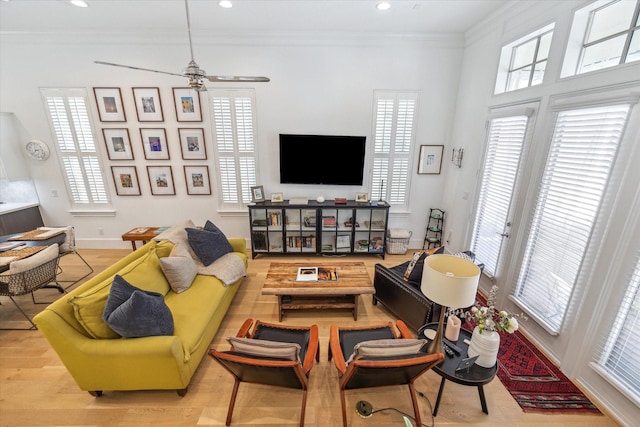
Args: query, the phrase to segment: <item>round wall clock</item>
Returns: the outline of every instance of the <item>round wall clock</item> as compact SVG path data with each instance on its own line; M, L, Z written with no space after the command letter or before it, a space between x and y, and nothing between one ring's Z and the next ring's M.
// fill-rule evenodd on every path
M25 148L30 157L34 159L42 161L48 158L50 153L49 148L44 142L37 140L31 140L26 144Z

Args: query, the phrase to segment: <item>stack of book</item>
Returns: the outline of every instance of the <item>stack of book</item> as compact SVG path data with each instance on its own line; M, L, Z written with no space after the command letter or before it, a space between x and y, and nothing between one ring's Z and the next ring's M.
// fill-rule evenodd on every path
M335 216L323 216L322 219L323 228L335 228L336 226L336 220Z

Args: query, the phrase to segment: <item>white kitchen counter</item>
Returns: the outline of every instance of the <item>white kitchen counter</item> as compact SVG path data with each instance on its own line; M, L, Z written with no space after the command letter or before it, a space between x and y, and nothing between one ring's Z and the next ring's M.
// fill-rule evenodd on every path
M39 206L39 203L35 202L24 203L10 202L0 204L0 215L6 214L25 209L33 207Z

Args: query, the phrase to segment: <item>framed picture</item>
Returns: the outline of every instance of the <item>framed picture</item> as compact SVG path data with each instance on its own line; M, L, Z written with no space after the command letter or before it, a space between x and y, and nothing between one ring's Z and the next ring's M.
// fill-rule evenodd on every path
M204 136L204 132L203 128L179 128L178 130L180 143L181 147L182 157L183 160L206 160L207 158Z
M351 245L350 239L350 235L338 235L336 238L336 249L346 248L350 248L350 243Z
M271 193L271 202L277 203L282 202L284 201L283 194L283 193L279 192L281 193Z
M131 145L128 128L103 128L102 130L107 150L109 160L133 160L134 156Z
M184 171L188 195L210 195L211 193L208 166L184 166Z
M174 104L176 112L177 122L198 122L202 121L202 117L200 101L200 93L192 88L173 88Z
M152 195L175 195L175 189L171 166L147 166L147 169Z
M117 195L124 196L137 196L141 195L139 182L136 167L134 166L112 166L111 168L115 186Z
M368 193L364 193L358 192L357 194L356 192L355 201L358 203L368 203L369 199L368 197Z
M264 191L263 186L252 186L251 189L252 202L264 202L265 200Z
M170 159L166 136L166 132L164 128L150 129L152 128L141 128L140 130L143 147L144 149L145 159L150 160L165 160Z
M161 101L158 87L132 87L136 108L137 116L139 122L162 122L164 121Z
M418 170L418 174L441 174L441 169L444 145L420 145Z
M105 122L126 122L126 117L122 101L120 88L113 88L95 87L93 88L99 115L100 121Z

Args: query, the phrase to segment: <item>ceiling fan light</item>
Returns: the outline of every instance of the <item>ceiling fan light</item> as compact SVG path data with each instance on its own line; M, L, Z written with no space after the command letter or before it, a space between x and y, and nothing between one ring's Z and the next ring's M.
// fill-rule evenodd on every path
M382 2L377 3L376 8L380 11L382 11L390 9L391 5L389 2L385 1L380 1Z
M231 1L229 0L220 0L218 4L219 4L220 7L225 8L232 8L233 5Z

